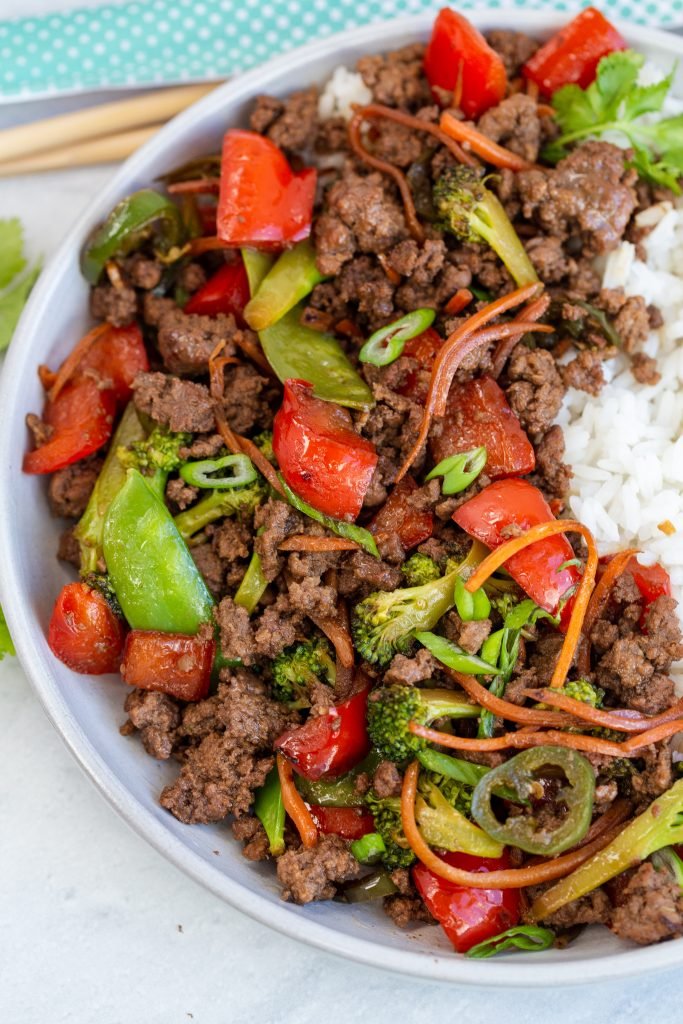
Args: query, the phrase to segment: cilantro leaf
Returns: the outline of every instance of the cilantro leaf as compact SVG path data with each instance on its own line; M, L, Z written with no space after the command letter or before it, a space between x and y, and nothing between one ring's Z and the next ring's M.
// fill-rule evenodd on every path
M544 150L543 157L553 164L566 156L571 144L591 136L599 136L608 132L621 134L635 153L632 163L642 178L680 192L678 180L683 174L683 114L650 124L641 120L642 115L659 113L673 82L675 67L663 80L647 85L636 84L645 58L633 50L614 52L602 59L598 67L595 81L584 90L573 84L564 87L553 94L552 101L561 135Z
M10 287L0 294L0 352L8 347L20 316L33 286L40 272L41 266L38 264L16 281Z
M0 606L0 660L1 662L5 655L15 655L16 653L2 609Z
M17 217L10 219L0 219L0 289L5 288L27 265L23 255L23 232L21 222Z

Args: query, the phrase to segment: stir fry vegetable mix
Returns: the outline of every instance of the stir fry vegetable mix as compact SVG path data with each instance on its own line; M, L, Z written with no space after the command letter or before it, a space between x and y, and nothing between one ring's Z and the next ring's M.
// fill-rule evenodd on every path
M167 175L168 190L145 188L122 200L84 246L81 267L108 320L88 333L56 372L40 368L47 401L23 470L58 477L89 460L96 468L73 535L82 579L62 588L47 639L54 654L77 672L117 672L133 690L126 706L150 751L168 757L155 716L136 707L151 692L173 718L188 765L213 743L224 752L200 783L207 804L192 812L164 792L161 803L186 821L217 821L232 812L247 856L275 858L290 899L337 896L353 903L386 897L388 907L439 922L457 951L482 958L508 950L541 951L555 942L559 909L641 864L680 893L683 869L676 851L683 801L680 781L644 809L637 803L637 759L683 727L683 708L662 705L653 717L595 681L600 622L616 632L613 592L630 586L630 622L646 646L654 615L672 592L663 566L643 566L628 550L601 567L592 537L582 524L560 519L564 499L553 495L543 434L533 424L534 389L515 397L515 352L535 353L539 367L555 345L611 343L620 337L605 311L580 299L546 294L529 245L516 229L514 208L496 171L542 174L527 155L504 147L486 118L509 102L534 104L539 91L553 102L538 113L557 122L543 159L560 161L588 134L619 131L631 142L639 175L677 189L679 118L643 122L642 115L660 109L672 80L638 86L641 62L599 12L589 8L525 60L520 79L510 83L502 54L454 10L440 11L419 74L443 112L440 122L414 116L388 97L356 111L347 130L357 177L369 166L363 209L320 208L324 175L303 162L288 134L274 130L278 100L252 130L228 128L221 153ZM418 287L370 331L364 311L388 283L395 291L438 243L455 259L464 250L499 268L499 288L460 282L446 296L427 303ZM406 230L376 250L363 242L362 216L372 212L382 174L395 184L390 216L403 218ZM228 413L226 385L245 396L266 391L273 431L259 434L245 416ZM347 245L365 252L359 304L332 298ZM335 864L312 897L291 866L319 854ZM377 440L378 414L397 432L408 411L413 433L391 461ZM416 142L420 160L394 161L380 142L387 127ZM548 680L525 657L545 647L552 650ZM238 550L238 571L226 579L220 561L225 547ZM332 252L319 246L320 223L334 217ZM222 703L246 686L247 704L232 712ZM219 717L218 731L203 732L203 707ZM296 617L286 602L298 586L304 612ZM437 146L448 158L437 173L427 167ZM13 648L0 617L0 657ZM247 773L237 765L246 748L257 758ZM24 266L16 238L9 240L11 263ZM574 531L587 546L576 555L566 535ZM248 796L225 796L248 776ZM182 326L193 331L190 350L182 350ZM249 739L232 738L238 720ZM149 373L162 359L170 374ZM361 584L344 583L351 566Z

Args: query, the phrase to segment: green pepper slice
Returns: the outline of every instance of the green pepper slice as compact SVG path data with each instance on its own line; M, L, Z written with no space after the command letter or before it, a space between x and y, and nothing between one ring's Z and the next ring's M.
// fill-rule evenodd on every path
M204 581L166 506L152 491L138 470L130 469L123 486L112 502L104 522L103 541L104 556L113 587L127 621L132 628L194 635L201 624L212 621L213 601Z
M362 798L356 786L356 779L360 773L372 775L382 759L376 751L371 751L363 761L348 772L336 778L330 779L310 780L299 774L295 775L296 788L305 800L311 804L342 807L357 806L362 802Z
M366 876L359 881L345 886L340 893L340 897L345 901L351 903L365 902L385 897L397 893L398 889L392 880L388 871L380 869Z
M142 189L131 194L118 203L101 226L92 234L81 255L81 271L88 282L93 285L97 283L108 261L119 256L124 256L138 248L141 242L156 233L159 253L168 253L172 248L181 244L184 237L183 221L179 209L171 199L152 189Z
M257 791L254 802L254 812L261 822L269 840L269 848L271 855L278 856L284 852L285 846L284 840L285 812L280 782L277 768L273 767L269 773L263 786Z
M325 276L317 270L315 251L309 240L304 240L283 253L264 277L244 311L244 318L253 330L260 331L272 326L312 291L316 284L324 280Z
M472 815L478 824L491 836L503 843L515 846L529 853L547 856L554 856L576 845L587 833L591 821L595 783L594 773L587 759L576 751L556 746L544 745L524 751L487 773L476 786L472 799ZM493 792L503 786L517 793L520 802L530 802L531 810L527 813L512 815L502 824L492 806ZM535 810L544 799L544 777L553 783L553 804L566 809L558 825L548 826Z

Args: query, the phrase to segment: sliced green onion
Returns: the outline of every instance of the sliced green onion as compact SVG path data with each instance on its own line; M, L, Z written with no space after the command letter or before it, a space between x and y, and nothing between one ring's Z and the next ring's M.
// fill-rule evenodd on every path
M309 517L342 538L354 541L379 560L380 555L373 535L366 529L357 525L333 518L319 511L296 495L286 483L282 475L278 474L287 501L296 509Z
M408 341L424 332L433 323L436 314L433 309L421 308L374 332L361 348L359 355L359 360L379 367L388 365L395 361L402 353L405 345Z
M505 633L505 629L501 629L491 634L490 634L482 646L480 654L483 660L489 663L497 666Z
M421 764L428 770L469 786L473 787L491 770L486 766L462 760L430 748L418 752L417 757Z
M200 461L187 463L180 468L180 476L187 484L204 489L223 490L241 487L254 482L258 475L256 470L248 456L244 454L230 454L217 459L207 459ZM231 471L230 475L216 476L210 475L227 469Z
M350 851L359 862L365 864L373 864L379 861L386 850L385 844L380 834L376 833L370 833L350 843Z
M487 452L484 445L466 452L459 453L442 460L427 476L424 480L429 481L439 476L443 476L442 491L445 495L457 494L465 490L476 478L484 468L487 458Z
M465 955L469 958L487 958L512 949L529 952L539 952L551 948L555 940L555 933L549 929L537 926L520 925L509 929L472 947Z
M431 632L416 632L415 637L424 646L441 662L454 670L465 674L478 675L493 675L497 674L497 668L474 655L469 654L457 645L445 638Z
M491 610L491 603L484 589L480 588L473 593L467 590L462 577L458 576L456 580L454 593L456 610L462 622L481 621L488 618Z

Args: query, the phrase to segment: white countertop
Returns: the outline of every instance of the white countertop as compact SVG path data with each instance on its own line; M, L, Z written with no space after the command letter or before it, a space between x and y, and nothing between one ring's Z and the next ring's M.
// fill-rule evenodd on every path
M13 658L0 663L0 717L3 752L0 780L0 1021L4 1024L238 1024L263 1020L266 1024L391 1024L395 1021L443 1020L473 1024L504 1024L541 1019L559 1024L618 1021L623 1024L680 1022L683 985L673 972L644 979L552 993L459 988L402 978L336 959L289 940L246 918L186 878L122 823L81 773L45 717L21 669ZM110 167L32 177L22 181L0 179L0 217L17 215L23 218L31 250L49 256L84 205L113 171ZM57 9L57 0L32 0L31 13ZM14 0L0 0L0 18L17 13ZM0 107L0 128L16 118L16 113Z

